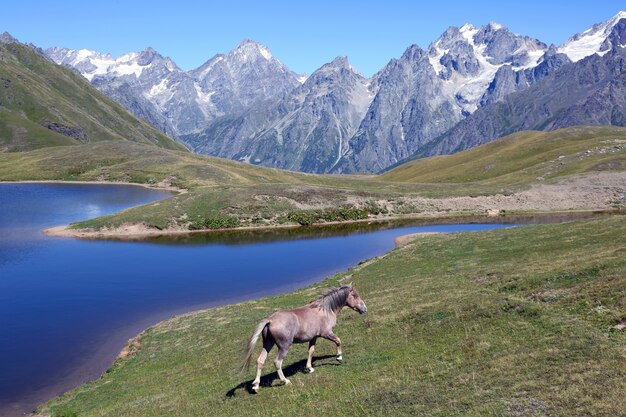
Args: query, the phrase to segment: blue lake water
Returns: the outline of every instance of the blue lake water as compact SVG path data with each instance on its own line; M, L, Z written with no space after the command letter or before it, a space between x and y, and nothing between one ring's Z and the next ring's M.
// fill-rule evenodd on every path
M109 366L126 341L144 328L172 315L204 307L293 290L355 265L360 261L383 253L393 248L395 236L423 231L472 231L511 226L500 224L458 224L400 227L382 230L306 230L296 234L292 231L252 234L232 233L170 238L158 238L143 242L95 241L50 237L41 234L41 229L107 214L129 207L168 197L168 193L131 186L60 184L0 184L0 415L15 415L32 410L36 404L96 377Z

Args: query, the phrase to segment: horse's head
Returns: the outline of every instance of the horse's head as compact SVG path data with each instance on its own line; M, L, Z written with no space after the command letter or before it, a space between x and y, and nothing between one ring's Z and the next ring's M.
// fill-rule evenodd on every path
M350 290L348 297L346 301L346 305L360 314L363 314L367 312L367 307L364 301L362 300L352 282L349 286Z

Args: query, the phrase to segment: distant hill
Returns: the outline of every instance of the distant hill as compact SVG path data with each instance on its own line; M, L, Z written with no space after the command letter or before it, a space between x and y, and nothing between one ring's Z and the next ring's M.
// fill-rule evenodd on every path
M139 120L129 113L126 109L91 86L84 78L68 69L53 63L35 48L18 42L6 33L0 42L0 152L22 151L51 146L68 145L75 145L113 140L137 142L174 150L184 150L183 146L168 137L147 123Z
M583 126L562 129L550 132L532 131L518 132L483 145L451 155L446 155L414 160L400 165L376 177L382 181L416 183L462 183L481 182L501 185L529 183L579 174L594 171L626 171L626 128L607 126Z

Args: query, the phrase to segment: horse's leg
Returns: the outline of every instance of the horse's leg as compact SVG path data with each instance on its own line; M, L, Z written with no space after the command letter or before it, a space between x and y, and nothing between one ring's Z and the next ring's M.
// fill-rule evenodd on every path
M260 380L263 366L269 352L272 348L274 344L273 337L267 333L267 337L263 337L263 348L257 360L257 371L256 376L252 384L252 391L258 392L260 384Z
M322 337L335 343L337 347L337 355L336 359L341 362L342 360L342 356L341 341L331 330L331 332L327 334L322 336Z
M312 366L312 359L315 348L316 338L313 338L309 343L308 353L308 357L306 365L306 368L310 374L311 373L314 372L314 368Z
M283 360L287 353L289 349L290 345L284 345L280 346L279 344L279 351L277 356L275 360L275 364L279 378L286 385L291 383L289 379L286 378L282 370L282 364Z

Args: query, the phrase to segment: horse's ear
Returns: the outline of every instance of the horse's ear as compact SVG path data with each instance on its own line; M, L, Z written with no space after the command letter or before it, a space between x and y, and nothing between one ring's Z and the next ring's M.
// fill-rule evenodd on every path
M354 286L352 282L350 283L349 284L349 288L352 289L354 288Z

